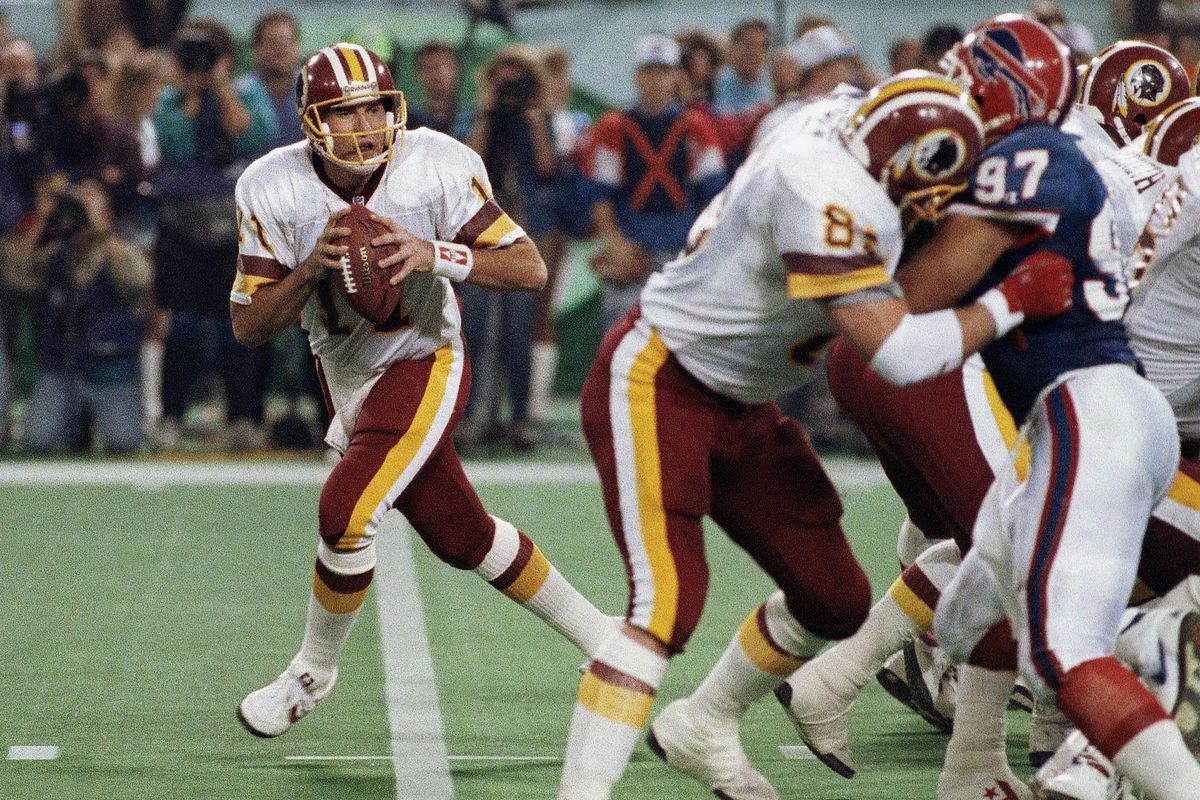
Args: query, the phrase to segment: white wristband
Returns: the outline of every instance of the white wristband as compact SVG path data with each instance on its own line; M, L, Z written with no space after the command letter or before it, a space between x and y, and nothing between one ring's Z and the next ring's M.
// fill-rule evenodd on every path
M460 244L435 240L431 242L434 248L435 258L432 273L449 279L458 282L465 280L473 268L473 252L468 246Z
M992 317L996 328L996 338L1000 338L1021 324L1024 320L1024 313L1019 311L1012 311L1009 306L1008 300L998 287L985 292L976 302L985 308Z

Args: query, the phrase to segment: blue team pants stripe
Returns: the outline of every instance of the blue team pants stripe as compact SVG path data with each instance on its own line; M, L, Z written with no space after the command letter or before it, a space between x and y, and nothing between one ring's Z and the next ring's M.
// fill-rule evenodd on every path
M1026 592L1033 665L1048 687L1057 691L1060 683L1061 669L1058 659L1051 651L1047 635L1048 589L1052 565L1060 543L1068 515L1077 470L1079 453L1079 434L1075 409L1067 387L1063 385L1051 392L1045 402L1051 437L1051 470L1034 548Z

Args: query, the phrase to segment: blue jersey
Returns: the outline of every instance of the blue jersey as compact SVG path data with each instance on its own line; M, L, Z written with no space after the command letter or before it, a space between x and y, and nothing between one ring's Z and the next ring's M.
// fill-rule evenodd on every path
M976 165L967 190L953 203L949 211L998 221L1027 223L1033 230L1002 255L964 301L969 302L1001 282L1020 262L1037 251L1051 251L1072 261L1074 275L1072 310L1047 320L1030 321L984 348L982 355L1001 397L1016 420L1023 420L1041 390L1069 370L1110 363L1128 363L1141 368L1129 345L1121 319L1130 296L1112 207L1100 176L1070 136L1047 124L1024 126L986 149Z

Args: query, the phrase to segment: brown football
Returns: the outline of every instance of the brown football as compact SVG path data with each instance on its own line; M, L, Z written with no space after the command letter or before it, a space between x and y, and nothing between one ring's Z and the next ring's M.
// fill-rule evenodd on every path
M348 253L344 260L341 272L329 277L348 302L361 316L377 325L389 323L403 296L403 284L392 286L389 282L392 272L390 268L381 268L378 262L395 250L395 245L371 246L371 239L389 231L384 223L372 219L372 213L363 205L355 204L339 222L340 227L349 227L350 233L337 242L348 246Z

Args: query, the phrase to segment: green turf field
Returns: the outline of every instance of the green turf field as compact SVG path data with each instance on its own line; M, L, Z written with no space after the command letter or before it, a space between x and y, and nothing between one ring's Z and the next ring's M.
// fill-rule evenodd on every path
M412 602L368 603L342 660L339 687L312 716L279 740L263 741L243 733L232 713L241 695L274 677L299 645L314 549L318 485L66 485L62 482L0 486L4 602L0 618L0 735L0 800L59 800L386 798L432 799L432 785L409 777L399 791L391 745L381 623L404 630L413 623ZM414 538L411 547L435 677L454 793L461 800L554 797L568 722L582 658L571 646L471 574L455 572L434 560ZM778 748L799 743L773 698L753 709L744 732L747 750L784 796L820 800L934 797L943 738L872 684L856 706L853 727L858 776L847 782L813 760L788 760ZM485 505L528 532L567 577L606 611L622 612L626 596L623 569L606 528L595 484L518 482L481 485ZM735 627L770 589L755 567L714 529L709 537L712 587L704 618L687 652L672 663L658 705L691 690L722 650ZM894 577L894 534L902 512L889 488L843 488L847 528L879 594ZM711 797L701 787L671 772L640 745L615 797L656 800ZM1023 777L1025 717L1010 714L1012 760ZM59 747L54 760L13 760L11 747ZM400 730L398 738L427 743L429 731ZM495 757L542 757L541 761L502 760ZM29 465L8 464L9 475ZM409 674L392 679L402 689Z

